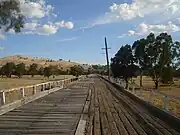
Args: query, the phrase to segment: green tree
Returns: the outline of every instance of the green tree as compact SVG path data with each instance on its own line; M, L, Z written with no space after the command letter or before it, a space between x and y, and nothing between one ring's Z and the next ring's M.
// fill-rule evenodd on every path
M19 63L21 64L17 64L15 67L15 75L19 77L20 78L23 76L26 71L26 68L24 63Z
M24 17L21 13L20 6L20 1L18 0L2 0L4 1L0 1L0 29L4 30L2 31L7 31L14 28L15 32L20 32L23 27L24 21Z
M147 49L148 61L148 65L147 67L149 75L151 76L155 84L156 89L157 89L160 81L167 83L168 82L173 80L173 76L172 73L173 73L172 69L174 69L175 65L177 65L179 57L180 48L179 42L173 42L173 40L171 36L166 33L161 33L161 34L157 36L153 42L151 42L151 36L148 36L147 38L148 42Z
M29 68L28 73L29 74L33 77L35 77L33 76L38 74L38 69L37 71L38 65L34 63L32 64L31 64Z
M170 67L164 67L162 71L161 82L164 84L173 83L173 77L174 71L173 67L169 66Z
M175 69L174 73L174 77L176 77L180 78L180 68L176 69Z
M60 74L60 71L57 66L50 65L49 67L51 68L53 77L54 79L56 75Z
M134 63L135 60L133 55L131 46L129 45L124 45L126 46L122 46L119 51L115 54L115 57L111 59L111 69L112 73L115 78L122 78L124 79L126 83L126 88L128 84L128 80L134 76L135 76L138 69L138 65L137 67Z
M44 76L44 68L42 67L38 70L38 74L42 76L43 74Z
M6 76L11 78L11 77L13 74L15 70L15 66L16 67L14 63L12 62L8 63L6 63L6 64L2 66L2 69L5 76L6 74Z
M52 74L53 76L53 70L51 66L47 66L49 67L45 67L43 71L43 74L44 76L49 78Z
M5 69L3 65L0 69L0 75L3 77L5 74Z
M78 77L80 75L84 74L84 70L80 65L76 65L70 68L70 74L75 76Z
M134 53L135 59L136 57L136 61L135 61L139 67L140 71L140 86L142 86L142 77L147 68L148 64L148 60L147 49L148 43L153 42L154 42L155 38L154 34L151 33L148 37L148 40L143 38L134 42L132 46Z

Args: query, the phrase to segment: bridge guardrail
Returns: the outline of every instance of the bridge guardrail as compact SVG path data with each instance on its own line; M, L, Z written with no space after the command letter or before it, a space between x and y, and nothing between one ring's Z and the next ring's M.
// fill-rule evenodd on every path
M114 82L122 87L126 90L133 94L134 95L151 104L159 108L164 110L164 111L172 114L176 116L180 117L180 97L171 95L161 92L157 90L149 89L144 88L139 86L133 82L132 83L128 83L127 90L126 88L126 84L123 80L111 78L111 82Z
M79 79L80 78L82 77L76 78L78 77L73 77L75 78L71 78L58 81L52 81L39 84L28 86L16 88L12 89L0 90L0 107L4 106L5 105L10 104L19 100L24 100L24 99L32 96L45 91L48 91L54 88L66 88L68 84Z

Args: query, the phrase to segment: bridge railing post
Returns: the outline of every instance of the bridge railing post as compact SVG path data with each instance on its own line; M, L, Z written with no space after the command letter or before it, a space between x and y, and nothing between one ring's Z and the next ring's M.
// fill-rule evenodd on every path
M129 85L128 83L127 91L129 91L130 88Z
M166 95L164 99L164 110L166 111L170 110L168 108L169 101L169 97Z
M150 91L150 94L148 102L151 104L153 103L153 102L152 98L154 93L152 89L148 90Z
M142 97L142 95L143 87L140 87L139 96Z
M23 99L25 96L24 88L20 88L21 96Z
M33 86L33 95L37 94L36 93L36 86L37 85Z
M135 94L135 85L133 83L132 88L132 93Z
M6 102L5 96L5 92L1 92L0 95L0 105L4 105Z

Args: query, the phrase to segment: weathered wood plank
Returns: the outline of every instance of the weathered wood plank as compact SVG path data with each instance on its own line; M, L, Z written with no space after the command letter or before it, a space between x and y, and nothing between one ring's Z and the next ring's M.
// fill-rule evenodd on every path
M0 117L0 134L6 135L15 134L62 134L71 135L75 132L79 118L80 118L88 93L88 88L87 88L81 87L83 88L69 89L63 89L40 99L34 101L18 108L12 111L1 116ZM85 108L87 114L88 110L88 108Z

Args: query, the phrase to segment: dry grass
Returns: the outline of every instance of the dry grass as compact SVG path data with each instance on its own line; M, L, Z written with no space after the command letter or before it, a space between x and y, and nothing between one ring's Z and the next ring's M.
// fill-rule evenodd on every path
M172 86L168 85L170 86L165 86L161 84L160 85L158 89L158 91L162 92L168 95L177 96L179 96L180 98L180 79L176 79L178 78L174 79L174 84ZM143 91L142 96L145 100L149 100L150 99L152 101L153 105L154 105L162 109L164 109L164 96L156 93L153 93L153 95L151 98L151 92L147 91ZM180 100L174 99L169 99L169 104L168 106L169 110L172 114L176 114L179 118L180 116ZM155 89L154 87L154 83L151 78L144 76L143 79L143 87L146 89ZM140 79L139 77L137 78L132 79L136 81L134 82L139 85L139 81Z
M49 59L45 58L36 58L23 56L17 55L15 56L11 56L3 58L0 59L0 65L3 65L7 63L8 62L14 62L15 64L19 63L23 63L27 65L25 66L28 66L34 63L38 64L39 67L45 67L51 65L55 65L59 67L61 69L65 71L71 67L75 65L79 65L78 63L66 61L62 60L63 61L55 61L55 60L50 62Z
M61 76L57 76L54 78L52 77L48 79L43 77L44 76L36 76L33 78L30 76L23 76L23 77L19 79L14 77L15 78L0 78L0 90L10 89L13 88L18 88L12 91L5 92L5 96L6 102L5 104L8 104L18 100L22 99L22 95L21 90L19 87L29 86L32 85L41 83L50 81L61 80L74 77L71 75L59 75ZM33 87L27 87L29 88L25 88L24 91L25 97L28 97L33 95L34 93ZM42 86L37 86L36 88L36 92L40 92ZM48 87L47 85L46 87Z
M50 77L48 81L48 79L43 77L44 76L36 76L32 78L31 76L24 76L21 78L20 79L16 78L0 78L0 90L4 89L8 89L20 87L32 85L41 83L49 81L60 80L67 78L69 78L73 76L71 75L62 75L58 76L54 77L56 78Z
M171 87L170 85L168 86L164 86L164 85L160 83L158 90L169 95L180 96L180 79L175 78L174 81L174 85L173 83ZM144 76L143 77L143 87L147 89L155 89L154 87L154 83L150 77ZM136 81L134 82L139 85L140 79L140 77L139 77L132 79Z

